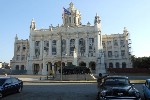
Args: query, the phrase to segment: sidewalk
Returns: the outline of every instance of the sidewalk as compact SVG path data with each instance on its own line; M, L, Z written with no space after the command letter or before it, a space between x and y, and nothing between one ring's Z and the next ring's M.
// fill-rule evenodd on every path
M27 78L23 77L25 78L18 78L24 81L25 82L38 83L95 83L98 81L96 79L90 80L64 80L60 81L62 80L47 79L45 78L47 77L43 77L43 79L37 78ZM145 82L145 80L143 79L131 79L130 82L134 84L144 84Z
M95 78L94 78L90 80L89 79L87 80L83 79L77 80L67 80L63 79L62 81L57 79L58 80L56 80L52 78L48 78L47 80L47 76L43 75L7 75L9 76L16 77L23 81L23 82L38 83L96 83L97 82ZM136 84L141 84L145 83L145 78L141 79L142 78L138 79L135 75L135 78L131 77L133 78L129 78L131 83Z

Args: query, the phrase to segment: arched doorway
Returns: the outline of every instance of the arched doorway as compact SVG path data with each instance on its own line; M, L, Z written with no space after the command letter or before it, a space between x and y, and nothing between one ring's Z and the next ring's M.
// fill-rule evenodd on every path
M113 63L111 61L109 64L109 68L113 68Z
M82 62L79 63L79 66L81 67L83 67L81 66L86 67L86 63L82 61Z
M53 74L52 68L52 64L53 63L49 62L47 64L47 71L48 73L46 74L51 75Z
M19 65L16 65L16 70L19 70Z
M55 62L54 65L54 72L55 74L58 68L58 62Z
M119 63L120 62L116 62L116 68L120 68Z
M62 66L63 68L65 65L64 61L63 63L62 61L62 65L61 65L61 61L57 61L59 62L55 62L54 65L54 73L57 74L60 72L61 66Z
M25 70L24 65L21 65L21 70Z
M33 64L33 74L38 74L40 68L39 64Z
M89 64L89 68L92 70L96 70L96 63L94 62L90 62Z
M126 63L124 61L122 64L122 68L126 68Z

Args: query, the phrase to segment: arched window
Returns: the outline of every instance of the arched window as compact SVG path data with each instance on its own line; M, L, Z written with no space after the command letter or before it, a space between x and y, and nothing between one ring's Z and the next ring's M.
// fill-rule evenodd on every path
M116 62L116 68L117 68L121 67L119 66L119 62Z
M66 40L64 38L62 41L62 55L66 55Z
M93 57L95 53L95 47L94 42L94 38L89 38L89 42L88 40L89 44L89 49L88 47L89 51L89 55L87 56L92 57Z
M57 53L56 46L57 48L57 42L58 41L54 40L52 42L52 55L56 55Z
M126 63L124 61L122 64L122 68L126 68Z
M82 38L80 38L79 41L79 51L82 57L83 55L84 57L85 49L85 40Z
M113 63L111 61L109 64L109 68L113 68Z
M75 48L75 39L71 39L70 42L70 55L74 56L73 55L73 52Z

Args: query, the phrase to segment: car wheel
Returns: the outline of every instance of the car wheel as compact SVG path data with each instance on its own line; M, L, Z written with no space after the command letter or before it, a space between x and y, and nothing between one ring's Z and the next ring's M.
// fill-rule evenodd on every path
M19 87L18 92L19 93L23 90L21 89L23 88Z
M0 98L4 97L3 96L2 92L1 94L0 92Z

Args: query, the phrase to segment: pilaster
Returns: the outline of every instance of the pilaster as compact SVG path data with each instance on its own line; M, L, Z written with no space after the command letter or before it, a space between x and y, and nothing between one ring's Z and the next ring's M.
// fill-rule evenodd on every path
M43 49L43 45L44 45L43 41L43 37L41 37L40 46L40 58L43 59L43 52L44 54Z
M51 58L52 54L52 41L50 37L49 44L49 55Z
M66 50L67 48L66 52L68 57L70 55L69 50L70 52L70 41L69 43L70 39L68 37L66 43Z
M88 50L89 45L88 41L88 37L87 35L85 42L86 40L86 48L85 53L86 51L86 57L88 57L89 48Z
M60 56L61 56L61 39L58 39L57 44L57 55Z

